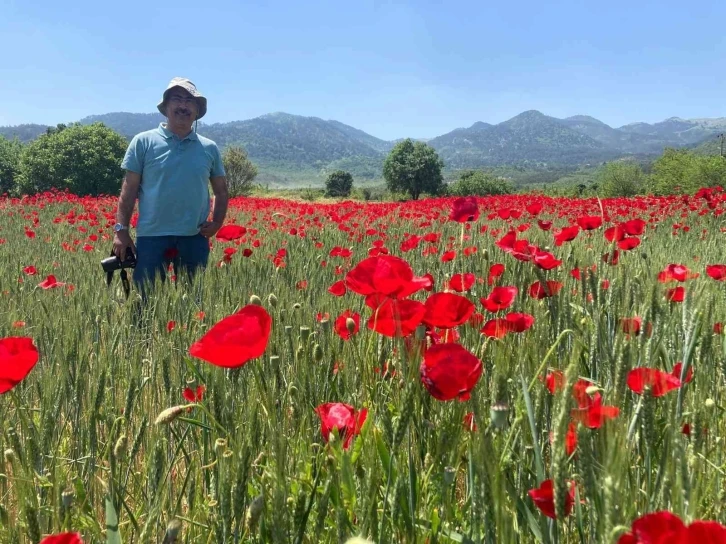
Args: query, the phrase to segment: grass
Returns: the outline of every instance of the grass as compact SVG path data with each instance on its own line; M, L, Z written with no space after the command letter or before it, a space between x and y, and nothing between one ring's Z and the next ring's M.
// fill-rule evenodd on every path
M597 229L557 248L526 211L519 220L486 219L501 206L521 209L537 198L546 206L541 216L560 226L583 213L599 214L599 202L520 196L480 199L481 218L468 230L446 220L452 201L443 199L402 204L324 204L252 198L234 201L228 217L250 229L229 264L217 266L228 243L214 243L209 268L193 287L168 283L155 291L143 327L135 324L134 305L124 300L117 277L108 290L98 262L109 250L108 235L115 199L44 198L0 202L0 305L0 337L32 336L42 358L24 382L0 398L0 448L5 452L0 477L0 543L38 541L42 535L68 530L81 531L86 541L160 542L172 521L182 522L179 542L341 542L357 534L378 542L612 542L642 513L668 509L684 519L724 519L723 395L726 342L712 330L714 323L726 321L725 286L704 275L704 265L723 262L722 216L704 213L700 200L652 199L606 201L603 206L614 222L653 214L640 247L622 253L618 266L606 266L599 256L612 248ZM382 337L364 327L370 312L359 295L332 296L326 289L366 256L378 238L394 254L406 258L417 275L432 273L438 292L453 273L470 272L482 279L465 295L486 315L478 300L491 292L486 280L493 262L507 266L500 284L519 286L519 295L510 311L530 313L536 320L531 330L493 340L469 324L459 327L460 343L482 360L485 371L468 401L439 402L429 395L419 379L420 354L406 350L403 340ZM255 295L275 320L265 356L228 371L191 357L187 351L213 324L249 303ZM578 449L568 457L563 438L574 404L568 392L577 376L593 380L606 404L619 407L620 414L596 430L577 427ZM695 369L694 381L662 397L636 396L626 386L627 371L642 365L669 371L678 360ZM315 407L326 402L343 402L370 412L360 435L346 451L339 440L324 441ZM531 223L530 229L518 235L552 251L564 264L548 273L511 257L494 245L510 226ZM578 499L570 516L554 521L542 515L527 493L547 478L555 481L557 511L562 514L567 480L576 481ZM681 263L702 275L685 283L687 299L679 304L667 301L657 275L668 263ZM332 321L347 308L361 314L361 331L346 343L332 331ZM441 233L436 251L400 253L404 233ZM154 424L163 410L188 404L181 391L204 384L205 396L168 423ZM537 301L527 296L528 285L546 277L566 284L556 297ZM566 391L552 396L541 381L551 369L561 369L569 379ZM652 325L652 334L623 334L620 319L635 316ZM73 287L42 290L36 285L50 273ZM334 246L352 247L352 259L328 256ZM597 268L576 281L568 271L593 265ZM274 267L271 257L285 247L285 267ZM458 252L455 260L443 264L439 256L448 248ZM461 422L470 411L478 428L472 433ZM22 272L28 264L38 268L36 277ZM478 250L467 258L461 250L468 245ZM691 425L690 439L681 432L684 422ZM317 313L328 313L331 320L318 322ZM245 247L254 249L251 258L240 255ZM672 223L690 226L674 233ZM118 529L106 519L118 515ZM424 302L427 292L412 296Z

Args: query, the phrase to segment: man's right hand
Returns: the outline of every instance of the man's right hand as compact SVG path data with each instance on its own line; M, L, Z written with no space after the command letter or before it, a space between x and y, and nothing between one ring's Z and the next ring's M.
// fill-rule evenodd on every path
M123 230L115 233L113 243L113 253L123 262L126 258L127 248L131 248L132 252L136 255L136 248L128 230Z

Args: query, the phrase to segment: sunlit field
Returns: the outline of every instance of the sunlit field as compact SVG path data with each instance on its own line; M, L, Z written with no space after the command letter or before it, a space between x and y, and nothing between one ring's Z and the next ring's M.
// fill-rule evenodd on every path
M0 394L0 543L39 542L50 534L80 533L54 542L210 542L338 543L358 535L375 543L549 543L726 542L721 522L726 522L724 432L726 285L726 195L717 189L690 196L604 200L555 199L533 195L373 204L350 202L327 204L258 199L232 200L225 226L213 240L209 268L191 285L171 269L141 314L136 291L126 301L117 272L108 288L99 262L110 254L116 198L79 198L61 194L0 200Z

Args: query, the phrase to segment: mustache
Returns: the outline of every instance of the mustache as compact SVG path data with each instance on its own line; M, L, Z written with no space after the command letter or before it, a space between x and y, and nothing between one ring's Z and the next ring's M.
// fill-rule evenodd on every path
M175 115L176 114L180 114L189 115L190 113L190 111L186 109L182 108L178 108L174 110Z

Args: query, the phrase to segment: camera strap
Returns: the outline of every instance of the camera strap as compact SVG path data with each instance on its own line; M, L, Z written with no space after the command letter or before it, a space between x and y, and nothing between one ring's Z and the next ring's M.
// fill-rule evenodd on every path
M126 298L128 299L130 295L130 283L128 277L128 275L126 269L121 269L120 274L121 280L125 295Z
M126 269L120 269L120 275L123 288L126 299L128 299L130 295L130 290L131 288ZM107 287L110 287L113 280L114 271L110 271L106 273L106 279ZM111 252L111 256L115 256L113 252Z

